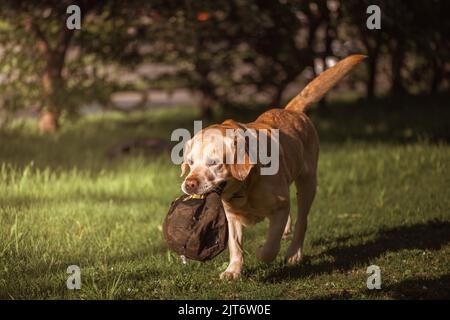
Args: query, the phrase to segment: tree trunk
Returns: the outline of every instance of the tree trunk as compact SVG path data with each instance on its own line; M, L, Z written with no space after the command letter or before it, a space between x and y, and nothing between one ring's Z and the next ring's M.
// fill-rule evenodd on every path
M213 116L212 108L213 102L211 98L207 95L206 94L202 94L201 100L200 102L201 118L204 120L212 120Z
M62 75L62 69L64 65L66 53L73 35L73 30L67 29L64 25L60 30L56 40L56 45L52 47L45 35L40 28L36 20L31 16L27 16L24 21L26 30L32 34L36 42L36 46L39 53L46 61L46 67L41 79L42 85L43 98L45 105L41 112L38 126L42 132L55 132L58 128L59 111L65 98L64 94L65 84Z
M276 88L276 91L270 100L270 104L269 102L271 108L277 108L281 107L281 99L284 89L284 87L282 90L281 86Z
M41 112L38 125L41 132L42 133L52 133L56 132L58 128L59 123L58 125L59 115L55 112L48 111L45 111Z
M403 85L401 73L404 63L404 59L405 53L403 44L401 40L396 40L391 51L391 62L392 82L391 95L403 95L406 91Z
M60 96L63 91L63 80L61 76L61 67L59 67L57 61L53 60L53 55L48 55L47 67L42 77L42 87L45 106L41 112L39 123L39 128L42 133L53 133L57 131L58 127L58 121L59 117L58 108L61 101Z
M367 99L371 100L375 98L376 82L377 69L378 59L378 51L376 54L374 53L369 56L368 67L369 65L369 78L367 84Z
M431 93L432 94L433 94L437 93L440 85L444 77L443 74L443 67L439 62L437 58L436 58L432 60L433 68L433 76L430 89Z
M295 79L295 75L292 73L288 73L290 74L287 74L285 79L284 79L276 86L276 90L272 97L270 101L270 107L273 108L277 108L284 107L280 104L282 103L282 97L285 90L288 85Z
M327 67L326 61L327 57L332 56L332 52L331 45L333 39L332 38L330 33L334 30L333 29L331 25L330 16L330 15L327 8L326 10L327 10L325 15L327 23L326 22L325 33L325 37L324 41L325 47L325 51L323 55L322 62L323 60L323 69L324 71L328 68ZM328 116L330 113L330 109L327 102L326 97L325 95L319 102L318 105L318 113L322 116Z
M376 86L377 70L379 54L380 53L381 41L380 34L377 34L374 40L374 45L372 45L370 40L367 35L363 35L363 40L367 50L368 54L368 64L369 72L368 76L369 78L367 82L366 91L366 98L370 100L375 99Z

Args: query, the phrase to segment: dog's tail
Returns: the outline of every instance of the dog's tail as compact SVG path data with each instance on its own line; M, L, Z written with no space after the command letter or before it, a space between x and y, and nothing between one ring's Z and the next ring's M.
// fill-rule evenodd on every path
M334 66L323 72L309 83L303 90L286 105L285 109L295 111L302 112L311 104L317 102L340 80L352 69L352 67L367 57L363 55L352 55L340 61Z

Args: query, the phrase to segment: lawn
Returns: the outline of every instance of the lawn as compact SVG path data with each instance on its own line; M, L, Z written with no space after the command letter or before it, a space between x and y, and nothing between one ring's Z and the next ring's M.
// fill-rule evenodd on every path
M325 116L311 114L322 139L319 167L319 189L311 212L305 246L306 259L296 267L285 266L282 261L287 242L283 242L281 253L274 264L264 265L256 260L255 250L264 240L266 221L244 231L245 270L240 280L233 282L219 281L219 273L225 269L228 255L226 251L208 263L190 262L182 264L178 256L168 251L162 238L161 225L170 203L180 192L179 168L171 163L168 152L151 154L137 152L109 159L105 152L113 145L141 137L158 137L168 140L173 129L180 127L192 129L195 112L189 108L153 111L126 116L115 113L88 116L74 122L67 122L54 136L41 136L29 121L18 121L0 132L0 299L344 299L369 299L450 298L450 184L449 109L444 102L416 101L424 107L405 105L392 111L384 100L371 106L331 104L332 114ZM368 291L366 268L375 264L381 268L382 289ZM66 285L68 265L78 265L81 269L81 290L68 290ZM241 115L238 120L254 116Z

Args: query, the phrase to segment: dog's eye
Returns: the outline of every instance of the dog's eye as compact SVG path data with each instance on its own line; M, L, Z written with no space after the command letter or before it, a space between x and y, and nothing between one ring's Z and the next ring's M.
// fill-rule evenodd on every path
M193 165L193 160L192 159L188 159L187 161L188 165Z
M208 158L206 165L209 166L213 166L219 163L215 160L209 159Z

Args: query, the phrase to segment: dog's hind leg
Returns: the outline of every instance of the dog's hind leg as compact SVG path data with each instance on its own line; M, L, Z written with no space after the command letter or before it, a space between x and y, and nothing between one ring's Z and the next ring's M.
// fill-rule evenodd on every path
M316 191L316 185L317 185L315 172L304 176L299 176L295 181L297 192L297 211L298 209L297 219L295 224L293 238L291 243L286 252L286 262L289 264L296 264L303 258L303 246L307 225L307 217L311 207Z
M278 208L279 212L274 212L274 214L269 217L269 228L266 239L264 245L259 248L257 252L257 258L262 261L268 263L273 261L276 257L280 249L280 242L286 227L287 222L289 214L289 205L287 204L285 208Z

